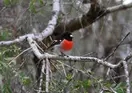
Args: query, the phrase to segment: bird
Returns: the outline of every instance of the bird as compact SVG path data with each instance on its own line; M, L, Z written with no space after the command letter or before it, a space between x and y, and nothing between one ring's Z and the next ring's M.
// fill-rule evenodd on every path
M47 50L52 49L53 49L54 53L60 55L67 55L65 53L71 50L72 50L73 46L73 36L71 32L64 32L56 38L47 49Z
M46 52L51 49L53 49L54 53L59 55L60 56L69 56L65 54L67 52L71 50L72 50L73 46L73 39L72 41L73 37L73 36L71 32L64 32L60 35L54 40L53 41L50 45L50 46L45 49L45 53ZM36 70L36 74L37 84L39 84L40 80L41 71L42 65L42 60L41 60L38 58L37 57L34 53L34 57L33 60L35 64L37 69ZM51 65L52 67L51 66L52 70L56 71L55 70L57 69L55 68ZM55 63L54 61L52 64Z

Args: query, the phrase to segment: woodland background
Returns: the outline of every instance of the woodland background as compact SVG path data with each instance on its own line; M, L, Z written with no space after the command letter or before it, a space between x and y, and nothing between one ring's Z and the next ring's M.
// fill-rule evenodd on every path
M50 60L51 68L50 72L49 93L131 93L127 89L131 88L132 74L132 64L131 60L132 38L132 6L128 8L118 11L110 13L107 15L100 15L102 17L98 19L99 16L95 16L98 20L90 20L88 25L84 24L78 29L78 25L70 29L67 25L67 21L86 14L90 10L91 4L95 3L101 8L106 9L104 8L115 6L131 3L131 0L60 0L60 14L59 14L55 30L54 32L62 33L64 31L69 31L73 32L74 38L74 49L68 54L73 56L94 57L99 59L103 59L107 58L106 62L107 61L113 64L116 64L130 56L126 63L128 67L127 71L130 73L127 77L125 73L123 64L122 64L115 68L111 68L97 63L97 62L68 61L58 60ZM37 83L38 80L36 78L38 74L37 70L41 71L43 65L38 63L43 61L42 60L38 61L37 58L34 58L34 55L31 49L27 50L30 46L26 40L18 43L13 44L5 45L0 44L0 93L37 93L40 87ZM33 33L35 34L40 33L47 27L49 20L51 20L53 14L52 10L53 2L52 0L0 0L0 42L3 41L14 40L20 36L25 35L29 33ZM50 36L37 44L44 50L45 48L44 44L48 46L52 42ZM43 74L44 81L42 86L41 93L45 93L45 74ZM59 27L63 21L64 26L60 30ZM126 84L126 77L130 79ZM108 56L112 53L112 54L109 58ZM95 15L92 15L94 19ZM131 84L128 86L128 83ZM52 54L52 52L48 52ZM54 39L54 33L53 36Z

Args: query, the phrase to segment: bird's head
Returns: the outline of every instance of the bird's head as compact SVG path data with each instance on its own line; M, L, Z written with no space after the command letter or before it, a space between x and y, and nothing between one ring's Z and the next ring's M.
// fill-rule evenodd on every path
M67 40L72 41L73 37L72 33L68 32L64 32L62 36L62 38L63 38Z

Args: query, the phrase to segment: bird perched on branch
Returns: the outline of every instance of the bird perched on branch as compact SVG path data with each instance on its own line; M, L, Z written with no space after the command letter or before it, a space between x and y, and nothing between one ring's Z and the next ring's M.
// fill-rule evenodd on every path
M73 37L72 33L68 32L65 32L63 33L55 39L52 43L47 49L47 50L52 49L53 49L54 52L60 55L65 55L65 52L67 52L71 50L72 50L73 46L73 39L72 41Z
M61 34L62 35L57 36L57 38L53 41L49 47L44 50L47 51L50 49L53 49L53 52L55 52L55 54L61 55L65 55L66 52L71 50L73 47L73 40L72 42L73 37L72 33L68 32L65 32ZM42 59L41 61L38 57L37 59L37 55L36 57L34 53L34 57L33 60L35 64L37 69L36 70L36 74L37 84L39 84L40 80L41 71L42 67ZM51 69L54 73L56 70L57 69L53 66L52 65L53 63L56 64L54 61L51 65Z

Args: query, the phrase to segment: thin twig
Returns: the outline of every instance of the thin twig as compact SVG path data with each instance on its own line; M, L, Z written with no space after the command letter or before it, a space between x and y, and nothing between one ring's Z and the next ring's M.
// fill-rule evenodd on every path
M126 88L126 93L130 93L130 81L129 77L128 66L126 61L122 61L124 68L125 75L126 79L126 84L127 90Z
M46 90L45 88L46 93L49 93L49 84L50 78L49 80L50 75L49 77L50 68L50 64L48 59L46 57L46 88L45 86Z
M41 54L36 45L34 40L33 39L29 37L29 38L26 39L29 41L30 46L31 46L34 53L39 59L45 59L45 58L57 60L65 60L74 61L78 61L82 62L80 61L89 62L96 62L103 65L107 66L111 68L115 68L119 66L120 64L120 62L116 64L112 64L109 62L102 60L104 59L100 59L93 57L89 57L75 56L64 56L52 55L47 53L43 54Z
M130 33L129 31L125 36L117 45L113 50L104 60L108 60L116 51L121 44L126 38Z
M32 47L28 48L23 51L11 60L8 64L9 66L13 61L14 60L20 56L24 53L31 49L31 48Z
M129 54L125 59L125 61L127 61L132 58L132 54Z
M42 64L41 73L40 77L39 88L37 93L41 93L42 89L43 79L43 75L45 67L45 60L43 60Z
M57 23L58 18L60 9L60 4L59 0L53 0L53 10L52 8L53 14L52 19L50 20L47 27L46 26L46 30L45 28L41 33L34 34L32 33L21 36L13 40L5 41L0 41L0 46L9 45L22 42L23 41L28 37L30 37L39 41L41 41L45 38L46 38L52 34L54 30Z

